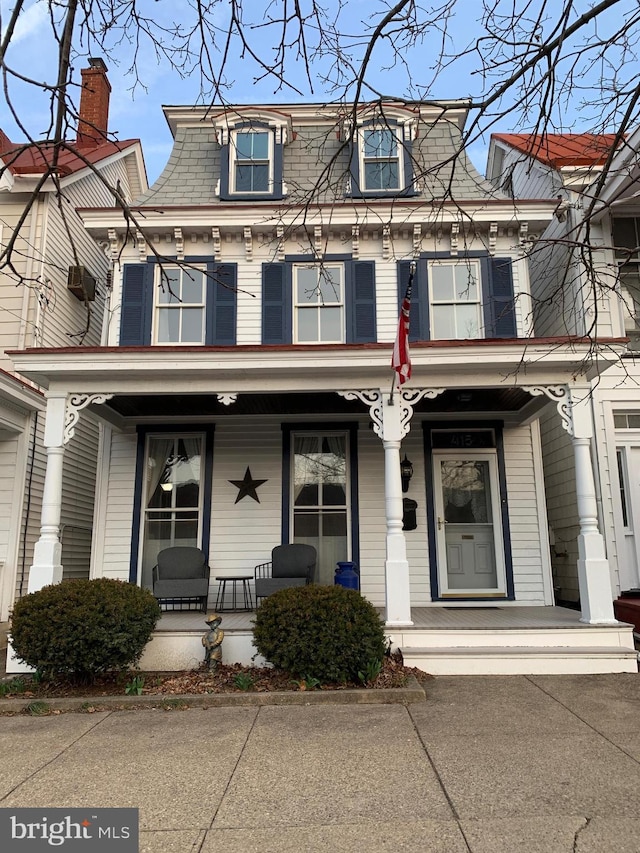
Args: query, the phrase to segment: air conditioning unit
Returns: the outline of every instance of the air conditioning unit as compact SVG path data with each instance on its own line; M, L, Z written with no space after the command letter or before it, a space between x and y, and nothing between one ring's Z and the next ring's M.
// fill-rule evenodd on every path
M84 302L85 296L88 301L95 301L96 285L96 280L88 271L84 266L70 266L68 273L68 282L67 286L69 291L80 300Z

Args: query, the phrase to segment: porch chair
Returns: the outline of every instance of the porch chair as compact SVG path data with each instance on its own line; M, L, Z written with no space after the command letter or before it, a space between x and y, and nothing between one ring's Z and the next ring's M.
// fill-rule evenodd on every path
M153 594L166 609L175 610L189 610L195 604L202 612L206 611L209 586L210 570L203 552L199 548L178 546L165 549L158 553L157 564L153 569Z
M260 564L255 567L255 591L256 601L281 589L309 584L313 583L315 572L317 557L316 549L311 545L293 543L277 546L272 551L272 560L267 563Z

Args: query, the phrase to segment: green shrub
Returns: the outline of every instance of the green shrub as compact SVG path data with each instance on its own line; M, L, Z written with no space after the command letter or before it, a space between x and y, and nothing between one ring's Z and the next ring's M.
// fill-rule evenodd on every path
M89 682L98 674L110 670L122 670L137 664L160 615L160 607L150 591L129 583L105 578L89 580L71 580L45 587L18 600L14 607L11 620L11 640L17 657L49 678L62 675Z
M263 599L257 610L253 634L256 648L271 664L299 677L312 677L322 682L357 681L358 671L364 670L374 660L382 660L385 650L383 624L373 606L357 592L337 585L296 587L281 590Z

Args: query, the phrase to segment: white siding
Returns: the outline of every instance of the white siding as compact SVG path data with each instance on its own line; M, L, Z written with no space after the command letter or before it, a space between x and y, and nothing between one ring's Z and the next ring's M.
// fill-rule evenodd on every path
M220 263L237 263L238 272L237 341L238 345L256 345L262 342L262 264L274 261L274 244L270 244L271 234L257 234L253 244L252 257L249 261L237 241L223 240L221 244ZM393 232L389 257L384 259L380 234L361 240L358 258L376 262L376 296L377 342L392 342L396 336L398 317L398 294L397 261L412 258L413 246L408 229ZM519 337L530 333L531 309L527 262L520 254L517 234L502 233L497 237L495 256L512 258L514 291L516 295L516 323ZM121 290L121 270L116 268L110 315L108 343L117 347L119 335ZM425 234L422 241L422 252L449 252L451 247L450 232L434 230L429 236ZM459 236L458 251L487 251L487 242L469 232ZM346 244L335 234L326 240L325 254L345 255L351 253L351 243ZM208 256L212 254L211 242L198 240L185 242L185 255ZM285 248L287 255L299 255L305 251L309 253L309 245L291 238ZM164 255L173 256L176 250L172 235L158 235ZM139 263L140 257L133 247L126 245L121 258L121 264Z
M526 199L539 199L556 198L563 186L561 175L557 171L545 165L510 146L503 144L494 139L491 145L495 146L494 159L494 169L500 173L491 176L492 183L508 195L515 198Z
M542 572L543 565L540 536L540 521L538 509L537 490L542 488L542 484L536 483L531 429L527 427L504 430L504 446L508 501L508 506L514 574L515 597L518 602L529 605L544 604L544 586Z
M231 416L215 424L210 551L213 594L217 588L214 577L253 573L254 565L270 560L271 549L281 541L282 459L282 432L280 420L273 418L235 418ZM504 437L516 597L517 603L544 604L539 507L533 460L532 434L529 427L505 430ZM376 606L385 606L385 556L384 454L381 442L363 419L359 425L357 437L359 472L358 478L360 567L362 591ZM136 435L115 433L105 453L109 461L105 487L104 528L95 557L95 575L128 578L133 506ZM430 603L426 494L424 474L422 431L418 421L403 442L402 451L413 461L414 473L407 496L417 501L417 529L405 532L410 573L412 606L423 606ZM254 478L267 480L258 490L259 504L248 497L235 504L237 489L228 481L242 479L248 465Z
M108 470L104 516L103 549L95 551L95 566L93 574L128 581L129 575L134 497L137 438L136 433L113 433L108 455Z
M551 548L554 587L559 588L559 596L562 600L577 601L579 597L577 574L577 538L579 529L576 496L574 455L570 438L562 426L560 418L554 408L542 415L541 422L541 432L543 448L544 477L547 500L547 509L549 524L555 540Z
M255 565L270 560L271 549L281 543L281 510L282 432L279 422L229 419L218 423L215 428L211 522L210 563L213 577L217 574L251 574ZM243 480L247 465L251 470L252 478L268 480L256 490L260 503L248 497L235 504L238 490L228 480Z

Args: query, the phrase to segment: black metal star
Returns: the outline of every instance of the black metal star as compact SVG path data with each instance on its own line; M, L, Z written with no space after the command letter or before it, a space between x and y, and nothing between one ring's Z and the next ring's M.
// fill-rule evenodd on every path
M229 480L229 482L239 489L239 491L235 501L236 504L245 497L248 496L254 499L256 502L260 502L255 489L268 481L266 479L254 480L252 477L249 466L247 468L243 480Z

